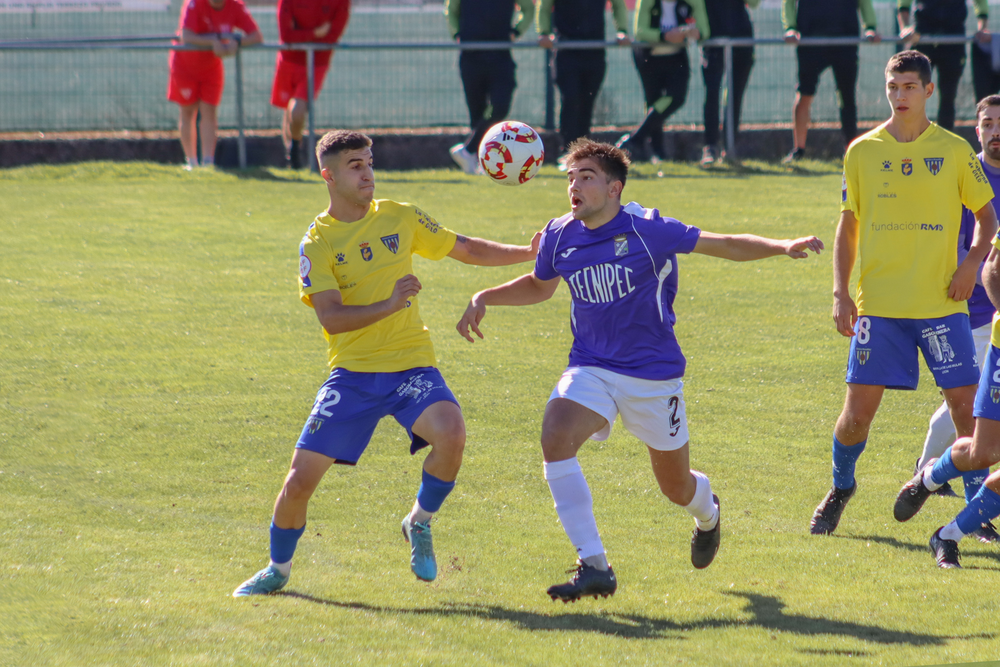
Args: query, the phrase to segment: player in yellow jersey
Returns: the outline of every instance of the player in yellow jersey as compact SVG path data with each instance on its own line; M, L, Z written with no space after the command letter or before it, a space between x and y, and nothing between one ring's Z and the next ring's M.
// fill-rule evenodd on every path
M371 141L364 133L337 131L326 134L317 145L317 159L330 196L330 207L316 217L302 241L299 252L300 298L314 309L328 341L330 377L319 390L315 404L296 445L289 472L276 501L270 532L271 563L234 591L235 597L275 592L287 583L296 544L304 531L308 501L329 467L335 463L356 465L380 419L391 414L411 436L411 454L427 445L431 448L423 463L423 476L412 511L402 522L403 534L411 548L411 569L420 580L432 581L437 573L429 522L455 484L465 444L465 427L461 409L437 369L429 334L419 315L420 280L412 274L412 253L437 261L447 256L468 264L499 266L534 260L540 234L536 234L531 246L514 246L460 236L445 228L415 206L374 199L374 177Z
M972 435L974 424L972 410L979 374L966 304L998 224L991 202L994 194L969 143L928 121L925 106L933 91L930 60L917 51L904 51L891 57L885 70L887 97L893 111L890 120L852 142L845 157L842 211L835 238L833 318L838 332L852 338L848 364L846 401L833 433L833 486L813 515L810 527L812 534L830 534L836 529L844 508L856 490L855 465L867 442L870 428L885 389L916 389L919 348L943 393L959 436ZM977 220L972 247L959 266L956 251L963 204L974 212ZM849 294L850 278L856 259L861 265L856 303Z

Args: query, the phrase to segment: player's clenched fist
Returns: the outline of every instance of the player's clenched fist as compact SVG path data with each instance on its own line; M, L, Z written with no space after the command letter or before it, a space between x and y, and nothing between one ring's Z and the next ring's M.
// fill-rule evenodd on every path
M486 312L486 306L476 294L472 299L468 305L466 310L456 328L459 334L471 342L474 342L469 329L476 334L481 339L485 339L478 326L482 320Z
M422 288L422 286L416 276L409 274L396 281L392 294L389 300L394 310L400 310L408 305L408 300L417 295Z

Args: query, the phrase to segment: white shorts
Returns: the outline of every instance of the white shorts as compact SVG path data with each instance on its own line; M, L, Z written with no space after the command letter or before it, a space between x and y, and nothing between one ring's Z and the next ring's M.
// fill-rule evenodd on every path
M608 438L616 418L620 414L624 427L651 448L662 451L672 451L680 448L688 442L689 436L683 393L683 381L679 379L658 381L635 378L596 367L570 367L564 372L549 399L564 398L579 404L603 416L609 423L590 438L601 442Z

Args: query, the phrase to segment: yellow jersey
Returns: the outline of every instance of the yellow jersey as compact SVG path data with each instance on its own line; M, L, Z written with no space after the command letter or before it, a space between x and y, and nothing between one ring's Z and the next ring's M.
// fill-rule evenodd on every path
M301 301L312 307L311 295L328 290L339 290L345 305L368 305L390 298L397 280L412 272L412 254L416 253L431 260L441 260L453 249L457 236L415 206L386 200L374 200L366 216L355 222L347 223L334 219L325 211L316 217L303 238L299 250L299 284ZM341 368L356 372L396 372L424 366L434 366L436 362L430 335L419 314L419 295L409 300L407 307L375 323L357 330L331 335L324 330L328 345L328 364L330 369Z
M972 211L978 211L993 199L992 189L972 148L964 139L932 123L914 142L899 143L882 125L856 139L848 148L845 158L841 211L853 211L859 225L858 252L860 275L856 302L860 315L913 319L928 319L968 312L966 304L949 299L947 292L957 265L957 249L963 204Z

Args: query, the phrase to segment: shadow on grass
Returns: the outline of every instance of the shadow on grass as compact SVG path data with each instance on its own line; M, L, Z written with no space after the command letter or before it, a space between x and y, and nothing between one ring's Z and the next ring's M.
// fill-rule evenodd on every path
M286 591L278 595L349 610L403 615L458 616L510 623L527 631L580 631L631 639L686 639L681 633L696 630L747 627L806 636L827 635L850 637L878 644L919 646L942 645L952 639L993 639L996 634L980 634L961 637L945 637L921 633L890 630L876 626L785 613L785 605L779 598L746 592L725 591L724 594L745 599L747 603L744 612L751 616L750 620L706 619L689 623L678 623L668 619L611 612L548 614L506 608L496 605L446 603L434 608L405 608L375 605L362 602L344 602Z
M926 545L903 542L891 537L879 536L843 536L837 535L831 537L842 539L846 539L858 541L873 542L884 545L913 552L923 553L927 555L929 563L933 564L933 556ZM990 551L990 545L981 545L983 549L967 552L963 548L963 558L982 558L994 561L995 565L980 566L965 564L962 569L989 571L1000 571L1000 554L995 551Z
M872 536L858 535L833 535L833 539L846 539L858 541L871 542L907 551L925 553L931 558L929 549L926 543L922 544L917 544L901 541L891 537L871 535Z

